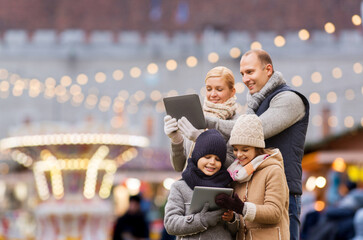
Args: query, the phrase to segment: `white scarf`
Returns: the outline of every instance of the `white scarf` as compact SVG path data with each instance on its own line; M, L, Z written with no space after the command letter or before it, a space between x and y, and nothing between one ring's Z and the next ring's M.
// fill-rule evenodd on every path
M275 71L274 73L260 91L255 93L252 96L248 91L247 96L247 102L248 108L246 112L246 113L251 114L255 114L255 113L264 99L279 86L283 84L287 84L283 78L282 73Z
M205 116L216 117L224 120L229 119L231 119L235 114L237 108L236 101L237 98L238 97L234 96L230 98L225 102L223 103L214 103L210 101L209 102L205 96L203 107L203 109Z

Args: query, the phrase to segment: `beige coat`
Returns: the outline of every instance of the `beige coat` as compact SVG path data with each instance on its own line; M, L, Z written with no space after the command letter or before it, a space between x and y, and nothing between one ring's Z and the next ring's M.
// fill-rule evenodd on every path
M273 240L288 240L290 235L289 232L289 216L288 212L289 202L289 192L283 165L282 155L278 149L273 150L277 152L264 160L254 173L250 181L242 183L234 182L235 186L234 187L236 192L245 203L244 216L241 215L241 224L237 239L242 240L262 240L266 239ZM247 201L246 198L246 192L247 194Z

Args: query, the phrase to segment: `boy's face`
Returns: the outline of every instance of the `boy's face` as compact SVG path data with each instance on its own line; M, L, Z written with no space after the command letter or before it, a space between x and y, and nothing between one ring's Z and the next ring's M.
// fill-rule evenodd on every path
M233 148L233 152L234 154L240 162L241 165L243 166L247 164L256 157L256 148L254 147L242 145L234 145Z
M217 172L221 169L221 166L222 164L218 156L211 154L209 154L199 159L197 165L198 167L205 175L210 176L214 175Z

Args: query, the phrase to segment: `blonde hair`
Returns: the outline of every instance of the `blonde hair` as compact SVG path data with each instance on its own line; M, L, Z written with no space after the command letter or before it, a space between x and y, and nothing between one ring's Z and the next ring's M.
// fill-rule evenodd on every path
M214 77L220 77L226 82L229 89L233 89L235 84L234 76L232 71L228 68L223 66L217 66L208 71L205 78L205 83L209 78Z

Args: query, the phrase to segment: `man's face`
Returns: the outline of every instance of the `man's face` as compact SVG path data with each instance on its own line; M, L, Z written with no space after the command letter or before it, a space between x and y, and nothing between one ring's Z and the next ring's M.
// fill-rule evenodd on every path
M256 53L252 53L250 54L242 57L240 63L240 72L242 76L242 80L243 82L247 87L248 88L251 95L255 93L260 91L267 82L271 76L273 71L272 69L272 65L270 64L262 65L261 61L257 57Z

